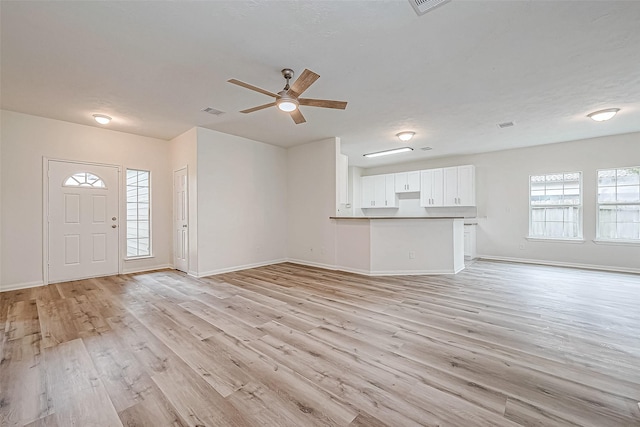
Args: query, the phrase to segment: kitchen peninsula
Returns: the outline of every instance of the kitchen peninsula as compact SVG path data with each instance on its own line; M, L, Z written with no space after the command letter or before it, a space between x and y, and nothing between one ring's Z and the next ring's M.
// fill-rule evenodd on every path
M395 275L454 274L464 269L464 218L460 217L331 217L336 223L336 262L338 270L370 275Z

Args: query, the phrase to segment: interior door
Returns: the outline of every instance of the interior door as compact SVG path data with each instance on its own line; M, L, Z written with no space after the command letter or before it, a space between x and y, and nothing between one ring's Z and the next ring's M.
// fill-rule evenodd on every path
M174 265L176 269L184 272L188 272L188 188L188 180L187 167L174 172L174 228L175 232Z
M48 165L48 281L52 283L117 274L119 265L119 215L118 204L119 170L118 166L107 166L49 160Z

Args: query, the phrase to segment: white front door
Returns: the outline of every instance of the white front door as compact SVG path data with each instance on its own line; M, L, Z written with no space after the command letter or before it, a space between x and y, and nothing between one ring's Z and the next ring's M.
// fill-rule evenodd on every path
M48 276L51 283L118 274L119 258L119 215L118 204L119 168L115 166L107 166L48 160Z
M174 228L175 232L174 236L174 265L175 269L188 273L188 253L189 249L188 242L188 182L187 167L174 172Z

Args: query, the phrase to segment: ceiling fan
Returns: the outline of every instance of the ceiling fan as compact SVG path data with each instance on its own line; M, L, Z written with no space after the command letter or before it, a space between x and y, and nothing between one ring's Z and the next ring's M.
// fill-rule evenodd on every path
M275 98L274 102L262 105L241 111L241 113L249 113L264 109L273 106L277 106L281 111L289 112L296 125L307 122L298 107L301 106L309 106L325 108L341 109L344 110L348 103L344 101L324 100L320 99L300 98L300 95L312 85L320 76L306 68L303 72L290 87L289 80L293 78L294 74L293 70L286 68L281 71L286 81L284 89L276 94L241 81L234 79L227 80L228 82Z

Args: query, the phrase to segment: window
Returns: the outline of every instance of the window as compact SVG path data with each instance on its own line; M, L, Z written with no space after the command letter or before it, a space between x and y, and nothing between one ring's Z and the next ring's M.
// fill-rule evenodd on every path
M91 173L87 172L80 172L75 174L74 174L65 179L63 186L68 187L83 187L102 188L106 188L106 187L102 179L95 175Z
M128 258L136 257L151 256L150 233L150 171L126 169L126 195L127 217L127 231L126 238Z
M597 239L606 240L640 241L640 167L598 170L598 220Z
M582 239L582 219L581 172L571 172L542 175L530 176L530 214L529 237L538 238L563 239Z

